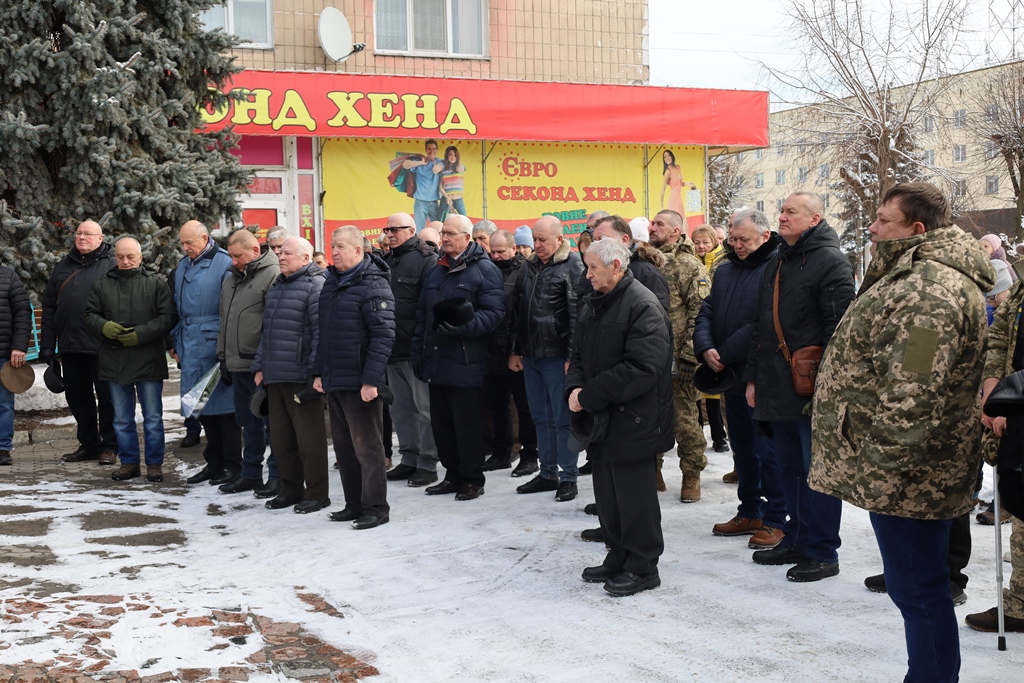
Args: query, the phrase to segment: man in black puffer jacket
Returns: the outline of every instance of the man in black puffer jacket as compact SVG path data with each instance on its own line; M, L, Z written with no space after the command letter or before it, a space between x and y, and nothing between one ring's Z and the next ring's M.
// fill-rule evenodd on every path
M59 346L66 400L77 424L78 449L61 457L64 462L96 460L105 465L115 464L117 459L117 440L114 428L114 410L107 382L98 379L97 356L100 340L85 328L82 316L92 285L116 266L112 245L104 242L102 228L98 223L88 220L79 224L74 236L75 247L57 265L43 292L39 359L49 364Z
M656 482L657 454L668 450L674 442L671 372L673 349L667 315L657 298L628 271L629 251L621 242L606 239L595 241L587 250L588 276L596 292L587 297L577 325L564 392L569 408L578 419L585 411L593 416L595 425L606 420L606 434L592 434L585 444L593 464L593 482L601 530L608 552L602 564L583 570L584 581L604 583L605 590L616 596L629 595L661 585L656 563L664 549Z
M331 240L334 265L329 268L319 303L320 339L314 364L314 388L327 394L332 436L346 500L345 509L331 515L333 521L350 521L355 529L370 529L389 521L384 451L381 434L383 414L379 388L385 384L385 370L395 338L395 301L388 283L388 266L378 255L364 252L364 236L355 226L344 226L334 231Z
M445 480L425 490L430 495L455 493L457 501L475 499L484 493L484 475L482 469L485 447L481 410L484 400L482 388L487 357L488 336L503 319L505 307L502 275L480 246L471 240L472 224L465 216L455 214L445 220L441 234L444 255L428 274L423 286L417 311L417 323L411 351L411 360L415 373L429 384L433 436L441 462L446 468ZM435 318L435 305L463 298L472 308L471 319L460 325Z
M31 310L29 300L23 285L15 271L0 265L0 368L8 361L16 368L24 365L31 327ZM12 465L10 453L13 445L14 423L14 394L0 384L0 465Z

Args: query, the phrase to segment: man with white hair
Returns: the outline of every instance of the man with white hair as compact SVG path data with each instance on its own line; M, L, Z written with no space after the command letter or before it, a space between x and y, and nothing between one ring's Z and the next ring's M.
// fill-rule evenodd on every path
M412 344L411 361L415 373L429 385L432 430L439 458L446 469L445 478L439 483L426 489L428 495L455 494L456 500L471 500L483 495L485 479L482 468L485 449L482 420L484 370L486 365L489 335L503 319L505 307L502 275L480 246L471 240L472 224L465 216L455 214L445 220L441 234L444 255L427 274L417 309L416 329Z
M498 229L494 222L487 219L483 219L473 224L472 235L472 239L490 256L490 251L489 238Z
M276 257L285 241L289 236L287 229L282 226L275 226L268 230L266 237L266 244L269 250L274 252Z

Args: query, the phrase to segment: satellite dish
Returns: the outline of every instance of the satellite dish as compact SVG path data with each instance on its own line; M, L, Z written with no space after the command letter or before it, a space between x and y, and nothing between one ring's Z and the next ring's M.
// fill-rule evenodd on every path
M320 15L318 26L318 33L321 46L326 56L336 62L343 62L353 53L359 51L353 48L351 27L343 13L335 7L325 7Z

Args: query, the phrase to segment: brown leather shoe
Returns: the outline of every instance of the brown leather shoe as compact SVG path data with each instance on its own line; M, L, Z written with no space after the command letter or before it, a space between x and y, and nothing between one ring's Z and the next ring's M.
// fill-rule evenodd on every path
M757 550L765 550L775 548L784 539L784 534L781 530L767 526L763 526L748 540L748 547Z
M994 510L989 510L976 515L977 522L984 525L993 526L995 525L995 517ZM1004 509L1000 509L1000 524L1006 524L1012 520L1012 515Z
M722 476L723 482L729 484L738 484L738 476L735 471L731 471Z
M747 534L753 534L763 527L761 519L752 519L739 516L736 516L727 522L713 525L712 534L719 536L735 536Z
M698 502L701 498L700 473L684 473L680 496L681 502L686 503Z
M998 608L994 607L986 611L974 614L969 614L965 619L965 623L976 630L988 632L998 632ZM1009 616L1004 613L1004 628L1006 632L1024 632L1024 619Z
M659 467L656 471L656 490L659 492L663 492L667 490L667 488L663 477L663 473Z
M98 463L101 465L113 465L117 463L117 454L115 451L107 450L103 450L99 455Z
M147 481L155 483L163 482L162 465L146 465L147 472L146 477Z
M71 453L64 454L61 458L62 462L68 463L81 462L95 460L98 458L98 454L85 448L84 446L80 446L77 450Z
M111 479L115 481L123 481L141 476L140 464L123 464L111 474Z

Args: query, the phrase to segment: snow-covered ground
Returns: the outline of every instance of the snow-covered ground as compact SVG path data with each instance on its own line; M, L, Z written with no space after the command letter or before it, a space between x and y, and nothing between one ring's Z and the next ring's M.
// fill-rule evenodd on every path
M861 581L882 568L866 512L847 506L844 510L840 576L814 584L787 582L784 568L754 565L745 538L719 538L710 533L711 526L734 515L736 488L720 482L730 456L710 453L702 503L685 505L677 501L681 474L666 463L669 491L661 496L666 549L660 565L663 587L629 598L612 598L599 585L581 582L580 571L603 558L603 546L581 541L578 532L597 523L581 509L593 500L590 478L581 478L579 499L557 504L550 493L517 496L507 470L489 475L484 497L468 502L424 495L422 490L390 484L391 523L362 533L325 516L344 504L336 471L332 470L332 508L311 516L269 510L247 494L226 496L203 484L180 496L130 484L83 492L63 484L3 487L3 504L51 508L9 518L57 516L43 542L58 556L57 564L40 567L3 567L8 581L24 578L77 585L81 594L145 594L160 605L191 613L242 606L279 621L300 622L330 643L349 650L375 653L381 682L502 681L585 682L679 681L870 682L902 680L906 659L901 618L888 597L866 591ZM234 665L238 648L212 654L161 619L137 619L112 633L113 668L135 669L148 659L160 658L153 670ZM186 532L187 544L165 548L119 547L107 558L84 540L111 532L82 532L76 515L114 507L172 518L174 523L147 527L145 531L176 528ZM962 681L1018 681L1024 668L1024 634L1008 634L1008 652L996 650L996 636L961 627ZM993 528L974 525L974 554L969 569L968 603L956 609L959 618L995 605ZM321 595L346 615L342 620L310 613L294 592L296 585ZM0 652L0 663L47 657L31 639ZM26 620L19 635L0 634L0 642L24 638L34 625ZM0 544L24 543L26 539L0 535ZM276 674L252 677L252 681L284 681ZM123 566L142 568L127 581ZM19 595L14 587L0 592L0 599ZM181 435L180 429L168 432L169 442ZM227 514L210 516L219 505Z

